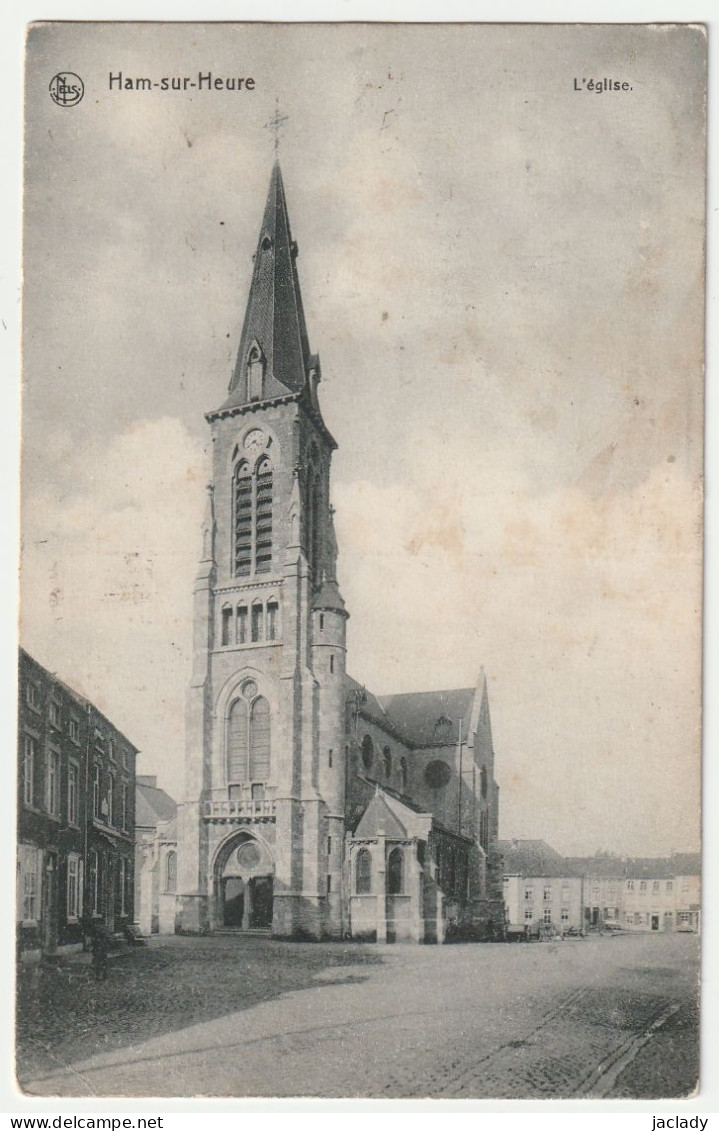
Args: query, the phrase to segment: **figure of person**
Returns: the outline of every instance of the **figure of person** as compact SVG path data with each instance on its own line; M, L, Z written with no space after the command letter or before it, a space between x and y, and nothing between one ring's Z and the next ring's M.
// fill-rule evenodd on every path
M95 979L98 981L107 980L108 970L108 942L105 930L101 927L97 927L94 932L92 943L92 962Z

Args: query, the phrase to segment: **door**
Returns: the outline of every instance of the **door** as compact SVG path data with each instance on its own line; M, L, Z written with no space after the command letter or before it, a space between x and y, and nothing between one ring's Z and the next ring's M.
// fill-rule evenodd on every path
M257 929L263 929L270 928L272 924L273 882L272 876L262 876L251 879L252 891L252 909L250 926Z
M651 931L659 931L659 915L651 915Z
M58 926L57 889L57 857L55 853L47 852L45 856L44 874L42 878L42 893L41 897L42 917L42 950L47 953L53 953L57 947Z
M244 908L244 883L240 877L230 877L222 880L222 892L223 926L228 927L234 927L238 928L242 927Z

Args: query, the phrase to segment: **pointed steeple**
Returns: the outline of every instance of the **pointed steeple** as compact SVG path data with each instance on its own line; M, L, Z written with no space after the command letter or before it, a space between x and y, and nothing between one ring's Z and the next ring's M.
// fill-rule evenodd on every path
M291 235L284 188L279 163L275 161L256 252L250 290L237 359L224 408L239 406L255 400L263 400L301 391L307 383L311 360L296 263L297 247Z

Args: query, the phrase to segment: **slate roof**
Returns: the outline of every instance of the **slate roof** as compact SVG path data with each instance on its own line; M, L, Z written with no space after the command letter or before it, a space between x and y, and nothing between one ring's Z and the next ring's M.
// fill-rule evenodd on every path
M420 747L457 743L459 736L459 724L461 719L463 736L467 737L476 688L466 688L437 691L432 691L383 696L379 698L380 707L393 722L396 729L411 744Z
M677 853L672 856L671 863L675 875L690 876L697 875L701 875L701 857L699 853Z
M519 875L523 877L568 877L580 875L567 859L542 840L504 840L498 842L499 851L503 858L503 871L505 875Z
M136 827L145 828L154 828L160 823L166 822L175 818L177 810L176 802L162 789L137 782L136 787L136 800L135 823Z
M304 390L311 358L296 265L297 249L291 235L284 188L279 163L275 160L254 262L253 273L236 363L229 389L229 396L218 412L248 403L246 380L247 355L253 342L257 342L263 354L265 365L265 400Z

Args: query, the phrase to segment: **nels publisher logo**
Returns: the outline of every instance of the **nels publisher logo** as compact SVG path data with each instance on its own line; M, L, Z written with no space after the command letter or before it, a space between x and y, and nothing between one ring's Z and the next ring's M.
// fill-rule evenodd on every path
M84 93L84 85L82 79L76 74L72 72L60 72L53 77L49 85L50 96L57 106L68 107L76 105L82 100Z

